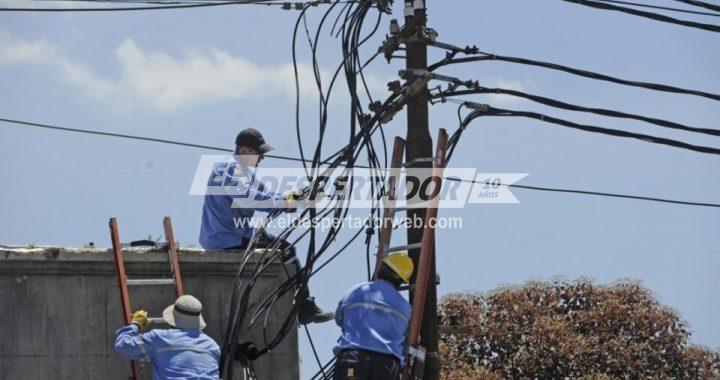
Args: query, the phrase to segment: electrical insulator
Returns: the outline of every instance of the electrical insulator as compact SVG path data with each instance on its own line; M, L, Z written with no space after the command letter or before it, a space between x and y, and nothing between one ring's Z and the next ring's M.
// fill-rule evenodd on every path
M390 23L390 34L393 35L398 33L400 29L400 27L397 19L392 19Z
M438 32L434 29L430 28L426 28L426 35L429 40L435 42L438 36Z
M414 14L412 6L412 4L407 2L405 3L404 12L404 17L412 17Z
M287 2L282 4L282 9L285 10L291 10L292 8L292 3Z
M414 0L413 6L413 10L418 10L425 9L425 1L423 0Z
M400 82L400 81L395 80L397 81L388 82L388 90L394 93L394 94L398 94L402 92L402 86Z

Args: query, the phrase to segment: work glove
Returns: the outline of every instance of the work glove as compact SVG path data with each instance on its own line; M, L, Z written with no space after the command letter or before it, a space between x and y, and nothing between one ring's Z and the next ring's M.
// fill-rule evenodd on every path
M297 190L287 193L284 198L286 202L286 206L285 213L294 213L297 209L297 202L303 198L303 191Z
M134 312L132 316L132 320L131 323L138 325L141 331L146 329L149 327L150 323L148 318L148 314L146 311L142 310L137 310L139 311Z
M296 211L298 202L303 202L305 208L310 207L321 201L326 198L326 195L322 189L319 189L315 194L313 200L307 198L310 196L310 188L305 188L303 189L297 190L287 193L285 197L287 204L286 212L291 213Z

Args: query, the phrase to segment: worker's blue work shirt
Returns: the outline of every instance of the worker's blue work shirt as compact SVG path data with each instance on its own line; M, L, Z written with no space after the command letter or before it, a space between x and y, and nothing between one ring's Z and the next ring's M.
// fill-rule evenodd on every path
M251 221L255 211L269 212L279 208L284 209L287 204L282 195L277 193L266 191L265 187L256 177L254 170L243 167L236 162L221 162L215 164L207 184L207 188L203 206L202 221L199 242L202 247L207 250L221 250L241 246L251 239L254 231Z
M405 340L411 314L411 307L408 301L388 282L384 280L378 280L358 285L351 289L347 295L340 301L335 314L336 323L342 328L342 333L333 351L337 356L342 350L353 349L360 349L395 355L403 365L405 356Z
M155 329L141 335L137 325L133 324L120 328L116 333L115 349L127 359L148 361L152 362L152 374L154 380L172 379L200 379L204 380L219 379L219 370L220 348L214 340L199 330L185 329Z

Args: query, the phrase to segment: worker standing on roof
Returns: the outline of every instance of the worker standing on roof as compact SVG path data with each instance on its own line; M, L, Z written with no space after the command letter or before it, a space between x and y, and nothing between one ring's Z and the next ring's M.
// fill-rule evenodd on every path
M413 263L405 252L392 253L384 259L377 280L355 285L339 303L335 316L336 323L342 328L342 333L334 350L337 360L334 375L334 380L346 380L397 379L405 359L406 336L411 314L411 305L399 292L399 286L408 282L413 272Z
M154 380L169 379L219 379L219 368L220 348L214 340L201 331L206 325L202 316L202 305L198 299L190 295L183 295L177 299L175 303L167 307L163 313L163 319L174 328L170 329L155 329L146 333L140 333L149 326L148 313L142 310L136 311L133 315L131 324L116 331L115 350L127 359L148 361L152 362L152 375Z
M280 210L293 213L298 206L309 205L308 192L299 191L282 194L267 191L262 183L256 179L256 169L265 154L273 149L265 140L260 132L250 127L238 133L235 142L234 162L216 164L209 180L203 206L202 221L199 242L205 250L225 250L246 249L256 230L252 226L251 219L256 211L269 212ZM326 322L333 318L333 313L323 312L315 303L314 298L309 296L309 289L305 285L295 298L299 306L298 319L301 324ZM282 252L282 260L291 276L298 272L301 268L292 244L279 238L279 248ZM277 238L261 230L255 244L256 249L270 247Z

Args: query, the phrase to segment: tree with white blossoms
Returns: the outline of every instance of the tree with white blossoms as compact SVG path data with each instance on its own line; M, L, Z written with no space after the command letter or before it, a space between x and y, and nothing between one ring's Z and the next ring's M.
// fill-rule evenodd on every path
M444 297L439 307L444 323L469 326L454 332L441 332L440 352L442 359L442 379L471 379L567 378L574 379L659 378L692 379L720 379L720 355L711 349L687 343L690 333L687 325L674 310L659 303L648 289L633 281L625 281L610 285L598 285L587 279L579 279L575 281L529 282L521 286L502 287L487 293L456 293Z

